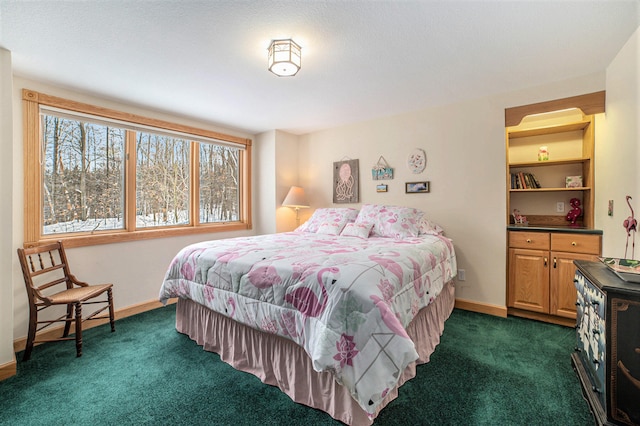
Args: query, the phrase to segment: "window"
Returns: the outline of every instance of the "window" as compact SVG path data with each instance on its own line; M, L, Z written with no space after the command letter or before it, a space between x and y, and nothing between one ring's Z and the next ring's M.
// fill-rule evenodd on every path
M190 141L186 140L144 132L139 132L136 138L136 228L146 228L164 226L175 226L188 224L190 220L189 208L190 192Z
M41 115L41 135L43 158L41 166L43 175L42 197L43 237L105 230L124 229L124 168L125 130L51 115Z
M250 168L251 140L78 103L24 89L23 94L25 118L25 246L48 240L64 239L67 245L74 246L196 233L250 229Z

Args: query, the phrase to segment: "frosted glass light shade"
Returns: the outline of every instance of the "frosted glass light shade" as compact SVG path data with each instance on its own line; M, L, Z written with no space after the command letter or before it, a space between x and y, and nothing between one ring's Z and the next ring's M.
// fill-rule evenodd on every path
M268 70L279 76L293 76L298 72L301 67L301 50L300 46L290 39L283 39L279 40L273 40L268 50Z

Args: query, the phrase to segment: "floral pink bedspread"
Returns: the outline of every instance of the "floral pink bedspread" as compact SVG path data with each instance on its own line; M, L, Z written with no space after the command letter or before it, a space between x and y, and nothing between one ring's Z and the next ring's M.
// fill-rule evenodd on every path
M160 291L160 302L175 297L188 298L251 327L291 339L304 348L317 371L331 371L339 382L346 386L355 400L369 413L373 412L389 390L395 386L400 372L419 357L405 329L417 312L434 300L447 282L453 278L457 269L454 248L450 240L443 236L427 235L399 240L379 237L361 238L299 232L209 241L190 245L179 252L170 265Z

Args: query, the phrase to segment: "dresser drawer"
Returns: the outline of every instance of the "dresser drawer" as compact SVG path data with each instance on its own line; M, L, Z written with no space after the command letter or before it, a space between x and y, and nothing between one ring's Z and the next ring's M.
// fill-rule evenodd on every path
M509 247L514 248L549 250L550 246L550 234L546 232L531 232L509 231Z
M551 233L551 250L575 253L580 253L598 255L600 254L601 240L601 235L585 234L561 233Z

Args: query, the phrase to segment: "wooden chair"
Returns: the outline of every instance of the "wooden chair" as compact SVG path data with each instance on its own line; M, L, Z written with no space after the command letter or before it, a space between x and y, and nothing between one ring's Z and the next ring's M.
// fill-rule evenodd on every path
M82 356L82 325L85 320L109 319L111 331L115 332L113 300L112 295L112 284L90 285L84 282L79 281L71 274L62 241L37 247L17 250L21 265L29 301L30 315L27 341L23 357L24 361L29 360L35 342L75 340L77 357ZM65 322L63 337L55 338L48 336L36 339L37 333L55 323ZM52 320L37 318L41 310L60 305L66 305L66 314ZM88 316L82 318L82 307L86 304L106 304ZM71 323L75 323L75 337L69 337ZM106 293L106 300L92 300L95 298ZM97 315L108 309L109 315Z

